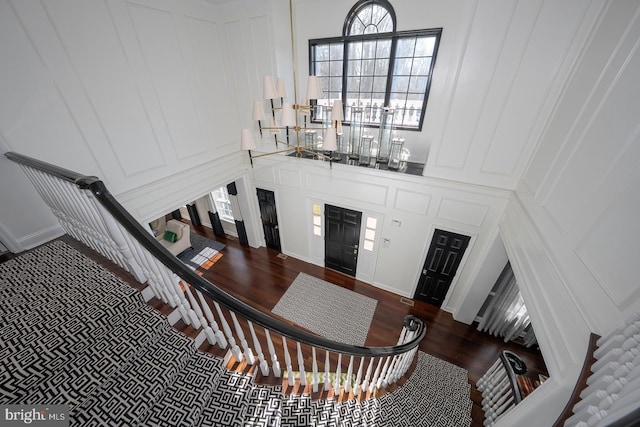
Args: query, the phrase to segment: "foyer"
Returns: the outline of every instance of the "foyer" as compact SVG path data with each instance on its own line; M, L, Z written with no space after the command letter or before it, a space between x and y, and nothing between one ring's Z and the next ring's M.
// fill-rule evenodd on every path
M412 306L405 304L399 296L359 281L352 277L289 257L284 257L275 250L267 248L253 248L240 245L236 238L229 236L223 237L215 236L210 228L203 226L191 227L193 231L205 237L225 244L222 255L211 268L199 270L203 277L234 296L262 312L269 314L300 271L377 300L377 305L365 346L385 345L397 339L397 326L407 314L415 315L427 324L427 334L420 344L419 350L467 370L471 384L472 414L472 427L483 426L484 415L481 405L482 397L475 387L475 383L497 359L501 350L509 350L519 355L527 365L528 371L527 376L536 380L539 374L548 375L539 350L526 348L512 342L504 343L501 339L476 330L476 325L468 325L455 321L450 313L423 302L415 300ZM131 275L71 238L66 237L65 241L133 286L139 287ZM189 326L182 325L184 333L189 334ZM182 219L186 224L190 221Z

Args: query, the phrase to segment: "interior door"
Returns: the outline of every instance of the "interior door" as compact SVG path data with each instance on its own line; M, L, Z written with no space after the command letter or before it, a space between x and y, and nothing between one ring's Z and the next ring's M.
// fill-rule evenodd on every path
M436 229L433 236L414 297L415 298L429 303L438 307L442 305L451 284L456 274L458 267L470 240L469 236Z
M325 205L325 266L349 275L355 277L356 271L360 237L360 233L362 213L355 211L330 205Z
M262 221L266 244L267 247L280 251L281 251L281 244L279 234L277 214L275 200L275 195L273 191L261 189L257 189L257 193Z

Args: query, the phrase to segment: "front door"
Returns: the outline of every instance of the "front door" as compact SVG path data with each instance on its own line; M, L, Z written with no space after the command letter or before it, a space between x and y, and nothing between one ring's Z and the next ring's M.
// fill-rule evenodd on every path
M349 275L355 277L360 236L361 221L362 213L355 211L325 204L325 266Z
M280 251L281 251L281 246L278 227L278 223L274 192L272 191L261 189L257 189L257 193L262 221L266 244L267 247Z
M438 229L436 229L426 258L414 298L427 302L438 307L443 303L471 237Z

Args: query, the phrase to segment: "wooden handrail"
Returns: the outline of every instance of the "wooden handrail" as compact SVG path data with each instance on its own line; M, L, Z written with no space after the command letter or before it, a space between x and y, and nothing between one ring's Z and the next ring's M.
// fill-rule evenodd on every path
M259 311L229 294L197 274L165 249L114 197L99 178L94 176L86 176L18 153L8 152L4 156L15 162L57 177L72 183L83 189L90 191L104 208L124 227L135 240L164 265L192 286L228 309L254 323L300 343L346 355L370 357L384 357L404 354L417 347L426 334L426 326L422 320L412 315L405 317L404 326L413 331L417 331L416 336L411 340L401 345L372 347L350 345L334 341L299 329Z
M586 388L588 379L591 374L591 368L595 361L594 353L597 348L597 340L601 337L595 333L591 333L588 347L580 374L570 398L562 412L553 425L553 427L563 427L566 420L572 415L575 404L580 401L580 393Z

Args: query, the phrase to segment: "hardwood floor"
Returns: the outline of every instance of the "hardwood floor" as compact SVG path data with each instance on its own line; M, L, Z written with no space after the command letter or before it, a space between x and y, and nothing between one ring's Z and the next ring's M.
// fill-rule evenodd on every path
M500 339L478 331L474 325L468 325L455 321L451 314L421 301L415 301L413 306L403 303L400 296L377 288L340 273L282 255L272 249L262 248L256 249L240 245L237 239L230 237L224 238L216 237L208 227L192 227L197 233L225 244L221 257L207 270L202 270L202 275L211 282L259 310L269 313L299 273L303 272L378 300L366 346L396 345L404 316L410 314L420 317L427 325L427 335L420 345L420 350L464 368L469 372L469 380L472 385L471 396L473 402L472 415L472 427L482 426L484 415L480 405L481 397L474 384L496 360L501 350L509 350L519 355L528 367L528 376L537 379L538 374L548 375L540 351L511 343L505 343ZM63 236L64 240L135 286L135 282L130 275L68 236Z

